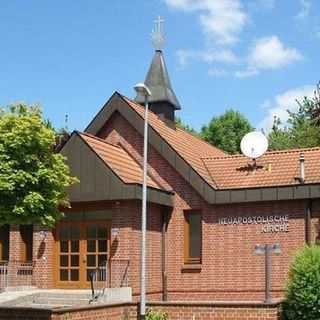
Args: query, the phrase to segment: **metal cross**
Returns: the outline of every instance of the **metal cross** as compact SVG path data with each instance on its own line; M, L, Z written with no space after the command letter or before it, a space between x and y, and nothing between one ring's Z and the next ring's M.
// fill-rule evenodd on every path
M162 50L165 40L163 31L163 27L164 19L161 19L160 15L154 22L155 22L155 27L152 31L152 32L151 36L153 45L156 50Z

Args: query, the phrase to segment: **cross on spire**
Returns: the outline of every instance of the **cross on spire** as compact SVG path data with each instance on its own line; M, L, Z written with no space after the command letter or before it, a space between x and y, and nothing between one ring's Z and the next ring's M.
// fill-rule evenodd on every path
M156 50L162 50L165 40L164 36L163 27L164 19L161 19L160 15L154 22L155 22L155 27L152 31L152 32L151 36L153 45Z

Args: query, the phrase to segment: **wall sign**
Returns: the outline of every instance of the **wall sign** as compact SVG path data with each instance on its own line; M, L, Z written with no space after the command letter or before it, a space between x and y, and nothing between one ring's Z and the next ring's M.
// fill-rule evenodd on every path
M278 214L280 215L260 216L248 216L232 217L232 216L220 218L218 221L219 225L231 226L240 225L261 225L261 233L270 233L289 232L289 214L284 215Z

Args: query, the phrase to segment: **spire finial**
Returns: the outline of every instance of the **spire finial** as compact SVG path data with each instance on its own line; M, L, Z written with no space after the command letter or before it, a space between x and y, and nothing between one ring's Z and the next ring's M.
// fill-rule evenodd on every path
M163 27L164 19L161 19L160 15L154 22L155 22L155 27L152 31L152 32L151 36L153 45L156 50L162 50L165 40L164 36Z

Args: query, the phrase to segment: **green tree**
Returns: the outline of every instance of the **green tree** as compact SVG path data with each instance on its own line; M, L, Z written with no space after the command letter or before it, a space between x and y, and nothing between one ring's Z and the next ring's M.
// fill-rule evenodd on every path
M316 98L311 98L306 97L301 101L297 101L299 107L297 112L292 112L288 110L289 116L287 123L283 126L278 118L275 118L273 126L268 136L270 150L275 150L299 148L315 147L320 145L320 128L318 118L318 111L319 106Z
M290 320L320 320L320 293L319 289L320 285L320 246L313 246L311 247L306 247L301 250L296 257L290 269L289 278L287 288L286 299L283 305L283 308L285 319Z
M66 188L76 182L75 178L71 177L69 169L65 162L65 158L60 154L54 152L55 144L55 133L48 122L43 120L40 108L36 106L27 106L23 104L18 104L1 111L0 116L0 224L37 224L53 226L56 220L62 217L59 207L68 207Z
M269 149L271 150L275 150L290 149L291 147L291 138L290 133L286 127L284 128L281 127L282 124L280 118L276 117L275 116L272 128L268 136L269 145Z
M240 144L241 140L245 134L253 130L253 128L247 118L239 112L231 109L228 110L222 115L218 117L214 117L207 126L203 126L201 131L201 135L206 141L215 146L227 152L232 154L240 152Z
M175 123L177 127L186 131L192 134L197 136L199 135L197 131L192 128L192 127L187 124L184 123L181 118L177 117L175 119Z

